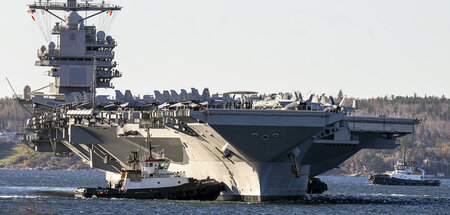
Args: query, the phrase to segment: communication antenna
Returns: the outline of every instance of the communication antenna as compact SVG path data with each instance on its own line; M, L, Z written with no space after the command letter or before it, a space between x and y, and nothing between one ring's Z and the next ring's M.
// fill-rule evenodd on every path
M86 8L88 6L89 2L92 2L92 0L85 0ZM85 13L85 17L88 17L88 12L86 9ZM85 26L89 25L88 24L88 22L86 18L85 20Z
M150 154L148 160L153 160L152 151L152 147L150 133L150 125L147 129L147 143L149 148L149 152Z
M406 146L404 146L403 159L403 163L406 164Z
M94 55L93 58L93 75L92 86L92 90L91 90L93 98L92 99L92 109L95 110L95 105L96 89L96 80L97 66L96 55Z

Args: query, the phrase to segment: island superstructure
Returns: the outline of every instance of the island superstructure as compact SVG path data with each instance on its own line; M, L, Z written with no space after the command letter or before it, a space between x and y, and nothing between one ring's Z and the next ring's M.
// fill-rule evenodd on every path
M37 66L52 66L49 75L55 78L50 94L37 93L26 88L21 102L30 102L34 104L33 115L27 122L28 135L22 140L38 152L52 152L59 156L78 155L92 167L105 171L106 179L110 184L118 184L122 170L130 170L129 156L131 151L139 151L141 157L147 157L150 152L145 145L149 134L156 152L164 153L164 157L170 160L169 172L183 172L187 177L200 178L211 178L223 183L225 191L221 192L219 199L253 201L296 199L304 197L308 190L308 182L316 176L336 167L361 149L391 149L397 147L395 139L413 132L418 120L414 119L379 117L363 117L351 116L357 105L345 106L345 99L338 104L331 98L310 93L303 98L301 92L267 95L259 95L255 92L245 91L233 91L211 95L206 87L201 95L196 88L192 88L190 93L183 89L178 92L174 90L155 91L155 95L146 95L141 98L133 96L128 90L123 94L117 89L115 99L95 95L96 88L111 88L111 80L122 75L115 68L113 48L118 44L111 37L91 26L84 25L83 21L92 16L112 11L119 11L121 7L103 3L81 3L73 0L61 3L51 2L37 2L30 5L30 9L46 11L57 16L51 11L58 10L68 13L55 27L54 34L58 37L57 45L52 43L39 49ZM94 14L83 18L79 11L88 11Z
M110 36L106 36L105 31L97 31L96 26L85 26L86 21L91 18L105 12L111 13L114 11L120 11L121 7L103 3L79 3L75 0L69 0L64 3L44 1L36 2L28 6L34 15L38 10L42 10L56 17L58 21L51 31L51 34L57 37L57 44L51 42L46 46L42 46L38 51L38 61L36 61L36 66L44 66L52 68L47 72L48 76L54 77L54 82L50 85L50 92L54 98L60 99L70 102L82 101L84 96L92 98L92 92L93 84L95 84L95 88L113 88L111 82L112 78L121 77L121 72L115 69L118 64L113 61L116 44L115 40ZM55 107L63 102L54 102L48 99L43 97L34 99L36 103L41 102L51 104ZM80 15L80 11L85 11L94 12L94 14L84 17ZM57 15L55 11L61 11L67 14L62 17Z

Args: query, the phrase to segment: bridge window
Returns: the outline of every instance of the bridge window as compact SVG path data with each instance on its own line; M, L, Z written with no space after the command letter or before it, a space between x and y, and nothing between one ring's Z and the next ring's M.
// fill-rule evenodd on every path
M69 40L71 43L75 43L76 41L76 33L70 33L69 36Z

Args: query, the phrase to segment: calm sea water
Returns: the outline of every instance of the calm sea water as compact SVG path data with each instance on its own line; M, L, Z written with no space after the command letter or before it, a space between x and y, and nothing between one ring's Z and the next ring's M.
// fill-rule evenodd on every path
M73 194L76 187L106 185L103 172L68 171L0 170L0 214L81 214L85 213L112 214L298 214L302 213L309 214L450 214L450 180L442 180L441 187L420 187L371 185L366 177L321 177L328 185L329 191L321 195L314 195L309 200L292 202L260 203L218 202L151 200L99 199L74 199Z

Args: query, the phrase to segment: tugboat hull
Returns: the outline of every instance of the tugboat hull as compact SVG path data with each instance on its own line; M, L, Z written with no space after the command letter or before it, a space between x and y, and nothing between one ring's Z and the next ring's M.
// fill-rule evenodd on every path
M440 181L438 180L414 180L402 179L394 178L389 175L369 175L368 179L374 184L385 185L392 185L413 186L440 186Z
M119 188L77 188L75 192L75 197L80 198L122 198L145 199L159 199L182 200L216 200L223 188L223 184L213 179L198 180L200 181L190 182L179 186L159 188L148 188L123 190Z

